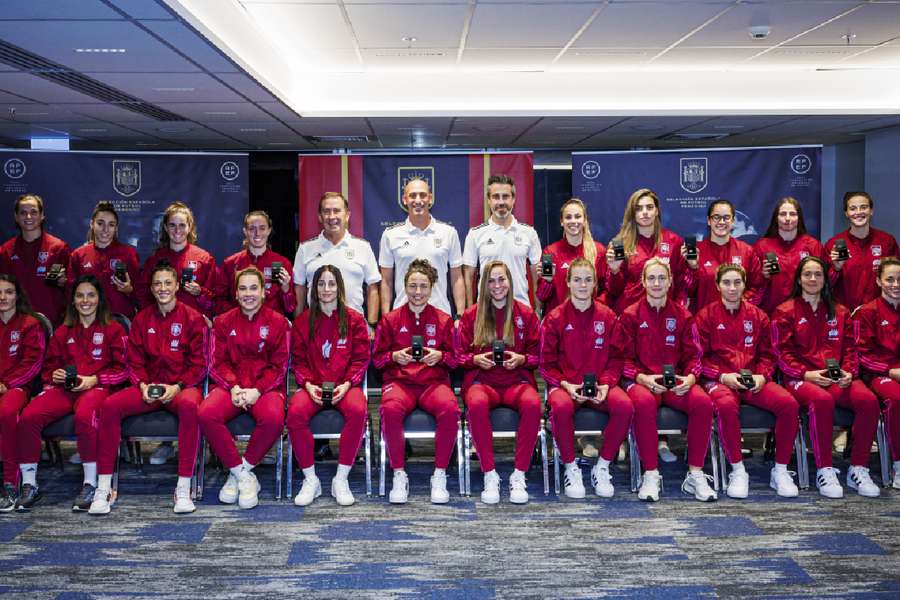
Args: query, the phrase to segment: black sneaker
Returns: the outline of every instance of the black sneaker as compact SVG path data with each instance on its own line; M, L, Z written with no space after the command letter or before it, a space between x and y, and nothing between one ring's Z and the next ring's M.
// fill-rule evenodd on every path
M18 499L18 492L16 486L10 483L3 483L2 496L0 496L0 512L10 512L14 510Z
M75 512L80 512L87 511L90 507L93 501L96 489L97 488L89 483L84 483L82 488L78 496L75 500L72 509Z
M16 510L22 512L27 512L36 504L41 500L43 496L38 487L30 484L23 484L21 493L16 504Z

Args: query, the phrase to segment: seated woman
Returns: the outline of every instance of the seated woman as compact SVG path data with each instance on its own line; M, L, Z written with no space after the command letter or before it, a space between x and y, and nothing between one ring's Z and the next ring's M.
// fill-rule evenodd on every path
M594 265L586 258L578 258L571 263L567 272L569 298L548 314L543 321L540 350L540 370L550 390L548 398L552 430L565 468L564 494L571 498L584 498L585 494L581 471L575 460L574 439L574 414L577 408L584 407L609 413L610 419L604 431L603 443L597 463L591 471L591 479L596 495L611 498L614 493L609 467L619 447L627 436L634 410L630 397L617 385L622 363L610 355L610 338L616 318L612 310L593 297L596 281ZM584 389L586 375L593 375L593 391Z
M73 505L73 511L87 511L92 503L97 483L97 455L99 414L104 401L114 387L125 382L128 376L125 356L127 335L123 327L112 318L102 284L94 275L82 275L75 280L63 325L55 331L49 345L43 368L44 391L33 399L21 413L18 429L18 455L23 483L19 504L21 509L28 509L42 497L35 479L42 446L41 432L48 425L74 411L77 447L82 459L84 479L81 491ZM70 373L77 373L73 379Z
M726 456L732 467L726 492L731 498L747 498L749 491L749 477L743 463L741 450L740 407L742 401L775 414L775 465L770 474L770 485L780 496L793 497L798 496L798 489L787 469L799 425L799 406L789 392L772 380L775 359L771 344L771 331L769 319L764 312L743 298L746 282L746 272L740 265L725 263L718 267L716 279L721 296L720 301L711 303L699 311L692 326L694 340L701 350L704 386L714 403L719 421L719 433ZM749 371L751 379L744 381L741 370Z
M235 273L237 306L214 319L211 349L210 376L217 386L208 393L199 410L200 426L213 451L230 473L219 494L219 501L228 505L237 502L241 509L254 508L258 503L259 484L252 471L282 434L284 426L285 380L290 352L289 341L289 323L283 314L264 305L265 295L265 278L254 266ZM249 413L256 422L242 459L226 424L243 412Z
M490 416L491 410L501 405L513 408L519 413L519 423L516 435L514 470L509 480L510 502L520 504L529 502L525 474L530 464L540 425L542 406L536 389L534 370L538 363L540 321L528 305L515 300L511 274L506 264L501 261L491 261L483 268L477 303L465 311L460 320L455 353L462 367L466 370L463 383L463 395L468 411L468 420L484 479L481 501L487 504L497 504L500 499L500 479L495 469L493 446L493 432Z
M391 503L405 503L408 498L409 485L405 469L404 420L417 406L436 418L435 444L435 469L431 481L431 503L448 503L449 499L446 483L446 471L456 441L460 411L455 394L450 386L449 370L455 366L453 351L454 324L449 315L428 304L433 287L438 277L436 269L425 259L415 259L410 265L404 277L404 286L408 302L383 316L376 333L373 362L383 373L382 397L380 410L382 429L393 474L393 485L389 498ZM414 349L413 343L415 336L421 337L421 344Z
M310 505L321 493L321 485L315 471L314 456L314 438L309 426L313 417L324 408L329 407L339 411L346 421L341 433L337 472L331 483L331 494L340 506L351 506L355 501L349 486L348 476L364 436L368 411L367 400L361 386L370 360L368 325L361 313L347 307L345 289L340 270L330 263L319 267L314 274L311 284L309 307L294 320L292 334L292 366L299 390L290 398L287 419L287 426L294 452L305 479L293 503L299 506Z
M115 499L112 492L111 483L120 442L122 420L129 416L165 410L178 416L178 441L181 449L178 462L178 478L174 498L174 512L187 513L195 510L191 497L190 483L199 444L198 409L202 396L200 386L207 373L208 327L202 314L176 298L179 286L177 271L170 265L157 265L150 275L150 288L156 303L140 311L134 319L128 338L126 361L132 386L111 395L104 401L100 414L97 462L98 484L88 512L93 515L108 514Z

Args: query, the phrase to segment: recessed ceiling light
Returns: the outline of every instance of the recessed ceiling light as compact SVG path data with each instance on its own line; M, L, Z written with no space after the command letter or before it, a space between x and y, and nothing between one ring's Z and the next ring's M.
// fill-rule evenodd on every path
M155 87L151 90L159 92L191 92L195 91L195 87Z
M264 128L240 128L239 131L242 132L265 132L268 130Z
M630 129L634 131L647 132L658 131L664 129L664 127L660 125L644 124L638 124L630 127Z
M127 49L123 48L76 48L73 50L77 53L125 53Z
M582 126L557 126L553 129L560 130L567 130L578 131L583 130L586 128Z
M138 141L140 142L136 142L136 146L142 146L146 147L151 146L156 146L160 145L158 143L150 142L142 142Z
M270 142L266 145L273 146L286 146L291 145L291 142Z
M192 128L188 127L162 127L157 129L157 131L165 133L186 133L192 131Z
M77 130L80 132L85 132L83 133L94 132L107 132L108 130L109 129L101 128L82 128Z
M417 38L413 36L403 36L400 40L406 43L413 43L417 41Z
M45 116L51 114L47 112L25 112L17 111L12 117L31 116Z
M233 111L205 111L204 114L211 116L235 116L238 114Z

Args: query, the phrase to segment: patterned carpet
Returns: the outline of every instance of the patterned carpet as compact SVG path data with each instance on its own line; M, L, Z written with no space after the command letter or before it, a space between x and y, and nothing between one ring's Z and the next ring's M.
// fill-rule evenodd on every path
M751 500L726 500L700 505L680 492L683 464L664 465L665 487L661 503L644 504L628 491L626 467L615 466L616 498L577 501L542 495L539 467L529 472L530 505L516 507L507 503L506 482L512 464L500 462L504 502L492 508L477 501L482 476L473 469L473 498L461 499L454 493L450 505L432 507L426 495L430 467L425 456L411 463L411 502L397 507L378 497L366 498L361 467L355 467L351 477L357 505L342 509L335 505L327 489L335 464L319 465L325 494L306 510L273 499L273 467L257 467L263 488L261 505L249 512L217 504L216 497L224 476L214 468L208 469L206 495L193 515L177 516L170 511L175 466L146 467L143 475L124 467L119 499L110 516L97 518L70 512L71 500L80 482L80 468L68 464L63 472L45 465L38 474L47 497L32 513L0 515L0 593L21 599L152 598L505 598L703 598L724 597L793 598L900 598L900 492L888 492L878 499L823 500L810 491L793 500L778 499L768 487L768 466L759 459L750 460ZM458 484L451 470L450 489Z

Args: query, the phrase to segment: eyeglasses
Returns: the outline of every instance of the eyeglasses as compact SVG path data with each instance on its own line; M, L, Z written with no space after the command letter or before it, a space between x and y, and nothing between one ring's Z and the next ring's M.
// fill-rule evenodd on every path
M710 218L713 222L718 223L720 222L725 223L731 222L733 218L731 215L719 215L713 214Z

